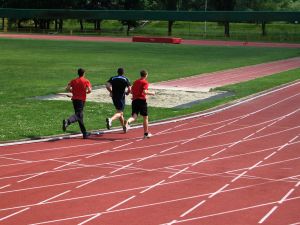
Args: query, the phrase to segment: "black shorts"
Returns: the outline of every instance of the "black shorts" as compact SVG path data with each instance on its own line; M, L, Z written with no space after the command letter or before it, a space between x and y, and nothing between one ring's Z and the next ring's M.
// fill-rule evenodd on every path
M141 114L143 116L148 116L148 113L147 104L146 100L138 99L136 99L132 101L132 117L135 113L137 115Z
M112 98L114 106L115 106L116 110L120 111L124 111L125 105L125 98Z

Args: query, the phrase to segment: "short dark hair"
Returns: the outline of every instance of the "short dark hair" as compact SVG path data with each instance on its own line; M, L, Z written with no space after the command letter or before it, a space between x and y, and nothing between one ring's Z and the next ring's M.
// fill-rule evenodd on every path
M120 75L123 75L124 73L124 69L122 68L118 68L117 72L119 76Z
M85 72L85 70L81 68L78 69L78 74L79 76L83 76Z
M146 70L141 70L140 73L141 77L146 77L148 73Z

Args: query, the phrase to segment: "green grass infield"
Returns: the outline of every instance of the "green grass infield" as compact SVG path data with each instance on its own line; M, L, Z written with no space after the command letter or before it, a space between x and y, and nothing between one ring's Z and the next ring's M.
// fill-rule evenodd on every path
M86 69L88 78L94 86L106 83L110 76L115 75L117 67L124 67L128 77L133 81L139 77L139 71L146 68L149 72L149 82L155 82L173 79L222 70L299 56L299 49L268 48L196 46L159 44L133 43L109 43L89 42L18 40L0 39L0 80L1 84L0 95L0 112L1 116L0 141L5 141L61 134L61 121L73 113L71 101L43 101L32 98L36 96L42 96L63 91L67 83L76 76L77 69L81 67ZM221 89L234 92L235 96L203 103L184 109L150 108L150 121L159 120L200 111L213 107L286 83L299 79L300 69L295 70L235 85L225 87ZM88 130L105 129L105 117L112 115L114 111L112 104L107 104L87 102L85 110L85 122ZM79 132L79 127L73 124L67 132L74 133ZM128 105L124 111L127 118L131 112Z

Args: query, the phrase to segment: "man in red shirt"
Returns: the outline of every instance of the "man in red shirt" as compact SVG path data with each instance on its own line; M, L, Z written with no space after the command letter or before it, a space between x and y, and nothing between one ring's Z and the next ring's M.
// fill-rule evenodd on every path
M144 138L149 138L152 136L150 132L149 134L148 127L148 114L147 99L147 95L155 95L155 93L148 90L149 84L147 80L148 74L149 73L145 70L141 70L140 73L141 78L135 81L133 85L131 90L132 96L132 115L127 121L124 127L123 128L126 133L130 127L129 124L137 120L137 118L140 113L143 117Z
M75 114L71 116L66 120L64 118L62 127L63 131L66 131L66 129L69 125L73 123L78 122L84 139L88 138L89 134L86 130L83 120L83 112L86 99L86 94L87 94L91 93L92 89L91 84L89 80L85 78L85 70L81 68L79 69L78 70L78 75L79 77L74 79L70 81L66 89L68 91L72 93L72 100L75 113Z

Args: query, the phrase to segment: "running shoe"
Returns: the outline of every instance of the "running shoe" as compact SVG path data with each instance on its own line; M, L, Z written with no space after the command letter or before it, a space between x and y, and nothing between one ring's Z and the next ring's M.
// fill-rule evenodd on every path
M123 129L124 133L127 133L130 128L130 125L126 122L124 126L123 125Z
M110 118L106 118L106 126L108 130L111 129L112 125L112 120Z
M151 133L147 133L145 134L144 135L144 139L145 139L149 138L153 136Z
M68 121L64 119L62 122L62 130L65 132L68 126Z

